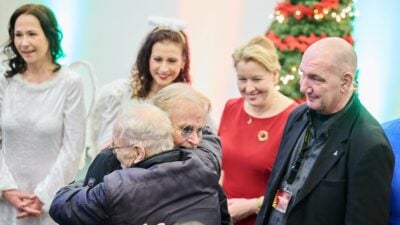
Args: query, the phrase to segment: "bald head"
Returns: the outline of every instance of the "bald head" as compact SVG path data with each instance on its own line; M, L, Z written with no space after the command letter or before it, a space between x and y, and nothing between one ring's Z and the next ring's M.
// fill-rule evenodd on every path
M303 58L307 58L311 57L315 58L317 57L323 59L328 62L331 62L332 69L341 70L336 72L342 73L346 72L351 74L354 78L357 66L357 57L355 52L353 46L343 39L338 37L329 37L320 40L312 44L304 53Z
M329 38L321 39L310 46L304 54L300 65L300 69L303 74L300 81L300 91L305 94L308 107L319 112L319 113L327 115L335 113L343 109L353 94L355 89L354 82L356 67L356 55L352 46L343 39L335 37L331 37Z

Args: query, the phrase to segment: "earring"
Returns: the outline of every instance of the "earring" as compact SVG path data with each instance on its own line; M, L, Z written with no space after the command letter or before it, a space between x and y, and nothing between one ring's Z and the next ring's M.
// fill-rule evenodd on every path
M16 57L16 55L12 48L10 47L8 47L4 49L4 51L5 53L8 58L8 59L12 59Z

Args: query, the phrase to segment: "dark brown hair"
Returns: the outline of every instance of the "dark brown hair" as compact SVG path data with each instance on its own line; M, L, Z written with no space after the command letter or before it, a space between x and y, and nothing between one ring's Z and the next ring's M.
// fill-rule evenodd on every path
M179 44L182 48L182 52L183 58L185 62L184 67L180 72L177 78L172 82L179 82L190 83L191 80L189 72L190 68L190 55L188 41L186 34L182 31L175 31L168 29L164 29L156 28L148 34L138 53L135 65L131 72L133 79L133 87L132 98L145 98L151 90L153 79L150 72L150 67L149 63L152 50L154 44L159 42L166 41L170 41Z
M61 45L61 41L63 36L61 31L58 26L58 23L54 14L48 7L38 4L26 4L16 9L12 15L10 19L8 28L9 40L7 45L5 46L4 51L8 56L9 58L8 62L10 70L6 71L5 76L10 78L16 74L25 72L27 68L26 62L23 59L19 54L16 48L14 41L14 37L15 25L16 21L20 15L31 15L37 18L49 43L50 53L52 58L52 62L57 65L54 72L59 70L61 67L61 65L57 63L57 60L64 55ZM9 50L11 49L13 53L11 57Z

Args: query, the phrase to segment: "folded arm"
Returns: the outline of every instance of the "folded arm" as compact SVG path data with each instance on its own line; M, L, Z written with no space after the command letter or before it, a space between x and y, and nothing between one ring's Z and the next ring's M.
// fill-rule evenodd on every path
M93 188L71 185L70 185L63 188L57 193L50 207L50 215L55 221L61 225L76 224L86 225L97 224L99 225L104 224L108 224L109 220L108 209L106 201L106 197L104 187L104 183L101 183Z

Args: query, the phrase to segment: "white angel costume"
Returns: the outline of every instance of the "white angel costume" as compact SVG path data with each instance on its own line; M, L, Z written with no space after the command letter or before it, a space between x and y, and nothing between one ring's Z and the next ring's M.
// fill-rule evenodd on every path
M73 180L77 171L80 158L84 149L85 131L85 113L83 89L83 83L80 77L71 70L62 67L52 79L39 84L31 83L23 79L19 73L11 78L0 77L0 119L2 143L0 151L0 191L15 189L23 192L35 194L44 203L42 215L38 218L31 217L16 219L17 210L4 199L0 198L0 225L45 225L56 224L48 214L48 209L55 194L59 189Z
M90 156L93 158L108 144L112 138L113 125L119 113L125 104L131 100L132 90L134 86L132 78L127 79L119 79L109 84L104 87L94 105L92 114L90 119L92 148L89 152ZM179 33L187 24L186 22L178 19L161 17L149 17L148 21L150 25L163 29L171 30Z
M88 154L93 158L102 150L101 148L105 146L112 138L113 127L114 123L124 104L130 101L132 92L132 79L119 79L106 85L101 91L94 105L90 123L91 125L92 148Z

